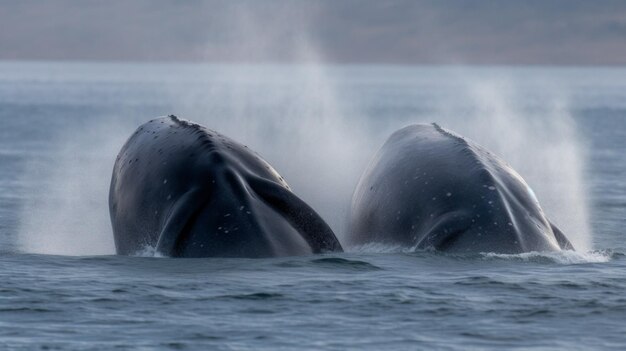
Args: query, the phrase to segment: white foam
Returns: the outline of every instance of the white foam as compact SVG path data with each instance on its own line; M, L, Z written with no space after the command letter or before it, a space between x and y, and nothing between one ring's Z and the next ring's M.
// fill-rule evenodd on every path
M611 253L607 251L601 251L597 250L584 252L580 251L562 250L564 251L548 252L531 252L516 254L480 253L484 258L491 259L495 258L498 259L532 261L539 259L547 259L559 264L574 264L597 263L605 263L611 261Z
M407 246L396 244L392 244L376 242L372 242L366 244L360 245L356 245L351 247L345 248L346 252L355 253L410 253L416 251L416 246Z
M131 256L140 257L148 257L163 258L168 257L157 251L155 247L148 245L146 245L136 252Z

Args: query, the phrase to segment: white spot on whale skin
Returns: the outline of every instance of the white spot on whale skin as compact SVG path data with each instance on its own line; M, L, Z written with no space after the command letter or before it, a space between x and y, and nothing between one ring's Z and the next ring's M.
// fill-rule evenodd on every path
M224 217L228 217L232 214L228 213L224 215Z
M167 196L167 200L171 200L172 196L171 194Z
M493 190L497 189L493 186L489 186L488 189L493 191Z
M163 184L167 184L168 180L166 179L164 179Z
M445 195L448 197L449 197L453 194L449 192Z

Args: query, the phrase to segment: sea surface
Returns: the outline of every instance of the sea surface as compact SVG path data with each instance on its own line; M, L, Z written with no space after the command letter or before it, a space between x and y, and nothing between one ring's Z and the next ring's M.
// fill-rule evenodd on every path
M531 67L255 65L0 62L0 349L96 350L107 349L315 350L500 349L626 349L626 76L625 68L581 67ZM123 143L140 124L152 118L170 114L196 121L250 146L276 167L299 196L317 210L342 240L352 191L372 155L392 131L411 123L437 123L481 143L511 164L532 186L547 214L575 244L577 251L509 255L490 253L455 255L375 244L347 249L347 253L263 259L174 259L157 256L149 247L131 257L116 256L109 222L107 198L113 162Z

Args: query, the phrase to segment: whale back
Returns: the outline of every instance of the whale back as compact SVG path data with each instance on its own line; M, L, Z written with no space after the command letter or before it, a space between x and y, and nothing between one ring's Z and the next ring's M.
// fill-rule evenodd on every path
M549 251L572 247L559 230L555 235L554 227L547 219L533 191L516 171L497 156L475 143L437 125L418 124L406 127L392 134L375 156L362 176L353 195L347 242L351 245L358 245L370 242L381 242L450 251L515 253L531 251Z
M146 247L153 248L165 255L177 257L256 257L298 255L342 249L329 226L305 203L292 193L286 181L258 154L225 136L194 123L170 116L153 120L139 127L122 148L115 162L109 197L109 205L116 247L118 254L132 254Z

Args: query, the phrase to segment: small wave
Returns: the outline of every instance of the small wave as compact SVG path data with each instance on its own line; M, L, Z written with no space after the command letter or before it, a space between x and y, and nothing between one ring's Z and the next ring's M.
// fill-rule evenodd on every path
M10 307L8 308L0 308L0 312L4 313L7 312L26 312L43 313L54 312L58 312L60 311L56 310L45 308L23 307Z
M597 263L605 263L610 261L613 257L613 253L609 250L598 250L583 252L564 250L565 251L551 252L530 252L518 254L481 253L481 256L486 259L495 259L516 260L530 262L539 262L546 261L561 264L574 264Z
M240 300L263 300L280 299L284 297L284 295L277 293L257 292L259 293L228 295L220 296L223 298L235 299Z
M322 265L343 268L348 268L356 270L365 270L369 271L374 270L381 270L381 268L365 261L353 260L343 258L335 257L327 257L325 258L315 259L310 262L318 265Z

